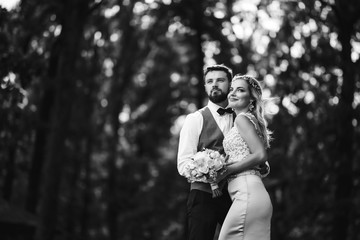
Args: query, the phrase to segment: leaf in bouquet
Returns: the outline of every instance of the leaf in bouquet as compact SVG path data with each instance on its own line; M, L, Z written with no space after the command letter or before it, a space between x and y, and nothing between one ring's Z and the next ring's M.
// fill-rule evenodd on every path
M216 180L217 172L213 170L211 170L210 172L209 170L208 179L210 181L215 181Z

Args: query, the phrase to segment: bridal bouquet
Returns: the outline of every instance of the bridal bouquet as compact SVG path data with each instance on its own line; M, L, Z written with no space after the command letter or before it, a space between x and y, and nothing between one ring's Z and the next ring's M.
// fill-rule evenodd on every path
M185 176L189 182L201 182L210 183L213 194L213 197L217 197L222 195L218 185L215 181L218 174L222 174L225 170L225 157L217 151L209 149L205 149L202 151L198 152L194 155L192 159L193 161L186 167L185 172Z

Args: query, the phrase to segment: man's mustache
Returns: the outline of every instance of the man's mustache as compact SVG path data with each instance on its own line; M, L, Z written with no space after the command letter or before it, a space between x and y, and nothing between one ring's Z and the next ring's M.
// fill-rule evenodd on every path
M213 91L218 91L222 92L221 89L220 89L216 87L215 87L211 89L211 93L215 92Z

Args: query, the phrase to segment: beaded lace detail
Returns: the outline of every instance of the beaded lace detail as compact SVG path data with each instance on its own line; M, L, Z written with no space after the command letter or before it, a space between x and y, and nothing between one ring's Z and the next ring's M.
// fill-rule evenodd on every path
M231 128L231 129L228 133L224 138L223 143L224 149L226 153L229 157L228 161L229 163L239 161L243 159L248 155L250 154L250 150L248 146L237 130L236 126L235 126Z
M228 161L229 163L243 160L246 157L250 154L250 150L249 147L238 131L236 127L237 126L235 126L231 128L231 129L225 137L224 136L223 144L225 152L229 157ZM261 136L254 121L252 119L252 114L248 113L239 113L242 115L246 116L252 123L254 125L258 135L261 137ZM255 171L253 170L248 170L251 171ZM257 173L252 173L255 174Z

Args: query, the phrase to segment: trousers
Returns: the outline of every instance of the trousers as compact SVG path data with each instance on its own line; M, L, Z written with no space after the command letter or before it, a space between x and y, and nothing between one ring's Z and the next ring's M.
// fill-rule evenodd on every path
M189 240L213 240L215 232L216 232L217 224L222 224L231 205L231 200L229 195L225 186L223 189L223 195L214 199L210 193L195 189L192 189L189 194L187 204L187 215L188 225L187 234Z

